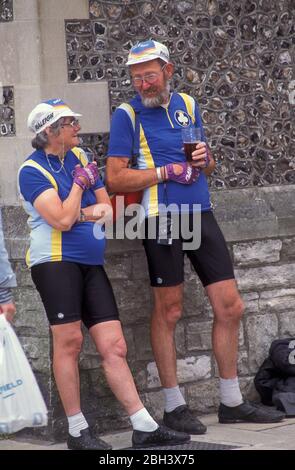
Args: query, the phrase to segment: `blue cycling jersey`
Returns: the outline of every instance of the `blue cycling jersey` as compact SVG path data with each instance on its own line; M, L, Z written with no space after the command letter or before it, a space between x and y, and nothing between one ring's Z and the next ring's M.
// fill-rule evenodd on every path
M108 157L132 157L135 128L135 115L137 115L140 123L139 150L139 155L137 159L137 169L149 169L162 166L171 163L185 161L181 133L181 129L189 125L194 125L200 127L202 131L202 140L205 140L204 132L199 111L195 100L188 95L180 93L172 93L168 106L160 106L156 108L148 108L143 105L139 94L128 103L124 103L118 107L112 118ZM205 175L202 171L198 180L190 185L184 185L173 181L169 181L155 185L145 189L142 202L147 217L158 215L159 211L159 204L169 205L173 204L180 210L192 212L195 205L200 205L202 211L211 210L210 196Z
M61 163L55 156L46 155L43 150L38 150L32 153L20 168L18 182L23 206L29 217L28 222L30 229L30 247L27 253L26 260L29 267L38 264L50 261L68 261L92 265L103 265L104 261L105 240L102 227L96 223L94 231L94 222L75 223L69 231L60 231L55 229L44 220L34 207L34 201L41 193L48 189L54 189L58 192L59 198L63 201L67 198L72 188L73 182L72 172L77 164L87 164L88 160L84 152L78 148L74 148L66 153L62 168ZM103 183L99 180L94 187L83 192L81 203L81 208L96 204L96 196L94 191L103 187Z

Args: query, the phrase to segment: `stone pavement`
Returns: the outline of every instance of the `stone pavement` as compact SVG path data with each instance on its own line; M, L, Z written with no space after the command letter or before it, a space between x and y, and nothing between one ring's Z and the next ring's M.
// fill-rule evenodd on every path
M206 434L202 436L192 436L192 441L202 443L226 445L234 446L238 449L245 450L295 450L295 418L289 418L284 420L280 423L272 424L254 424L250 423L228 424L224 425L217 422L217 415L210 415L202 416L202 421L208 426L208 430ZM0 440L0 451L5 450L67 450L66 443L57 443L14 437L13 439L4 440ZM114 450L120 450L131 446L131 431L115 433L99 436L112 445Z

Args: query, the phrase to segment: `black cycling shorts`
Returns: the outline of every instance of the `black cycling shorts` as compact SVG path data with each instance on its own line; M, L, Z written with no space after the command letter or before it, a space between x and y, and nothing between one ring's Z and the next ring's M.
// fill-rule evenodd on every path
M86 265L78 263L63 261L57 262L48 262L36 265L31 268L31 273L33 281L40 295L45 308L49 323L52 325L64 324L81 320L88 329L98 323L113 320L119 320L119 315L112 287L106 274L103 266Z
M168 287L180 284L184 281L184 255L186 254L190 260L204 287L222 280L234 279L233 266L224 237L216 221L212 212L208 211L201 214L201 243L199 248L194 250L184 250L182 245L184 240L181 238L173 239L171 245L167 245L159 244L157 239L151 239L145 238L143 241L148 263L151 286L156 287Z

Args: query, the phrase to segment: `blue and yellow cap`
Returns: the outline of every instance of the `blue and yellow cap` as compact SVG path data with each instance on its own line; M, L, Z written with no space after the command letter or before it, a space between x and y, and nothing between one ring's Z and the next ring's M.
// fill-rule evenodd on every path
M126 65L132 65L149 61L157 59L161 59L167 63L169 62L169 53L168 48L164 45L156 41L152 40L147 40L149 41L140 42L131 48Z

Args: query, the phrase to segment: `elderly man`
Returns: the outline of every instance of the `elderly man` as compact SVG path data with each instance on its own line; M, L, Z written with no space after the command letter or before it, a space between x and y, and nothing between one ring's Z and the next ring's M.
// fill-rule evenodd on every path
M184 273L183 268L184 254L188 256L204 287L214 312L213 336L213 347L220 374L220 405L218 413L220 423L247 422L278 422L285 415L275 412L270 412L244 401L241 394L237 374L238 335L243 306L235 281L232 264L223 235L213 215L206 177L213 171L215 164L205 139L200 115L196 101L187 94L171 92L170 81L173 75L174 67L169 58L169 52L165 45L149 39L131 48L127 63L136 95L130 102L119 106L112 119L107 165L107 182L110 190L116 192L144 190L142 203L144 207L147 226L154 218L158 231L155 238L146 237L143 242L147 258L154 301L151 324L151 338L153 350L165 396L164 423L173 429L194 434L203 434L207 429L194 415L188 407L177 383L176 366L176 353L174 339L175 327L182 314ZM193 226L195 213L200 211L201 227L193 227L200 230L201 246L197 249L185 249L182 235L163 239L159 232L160 207L176 205L181 219L184 215L183 208L189 212L189 224ZM186 162L180 130L188 126L201 128L201 142L195 144L190 163ZM136 169L128 167L134 148L134 141L139 137L139 152ZM139 136L135 133L137 119L139 123ZM166 228L166 235L171 227L171 219Z

